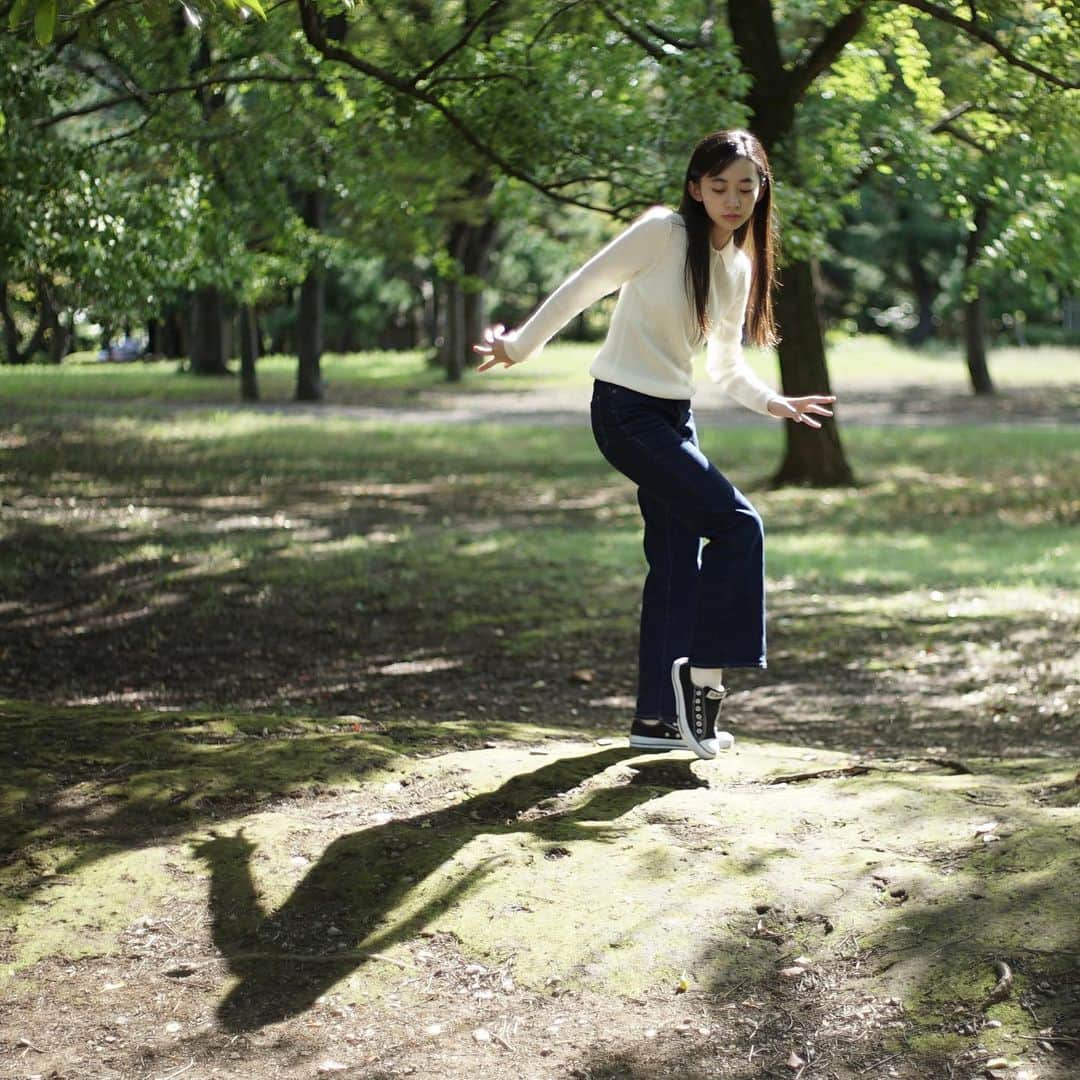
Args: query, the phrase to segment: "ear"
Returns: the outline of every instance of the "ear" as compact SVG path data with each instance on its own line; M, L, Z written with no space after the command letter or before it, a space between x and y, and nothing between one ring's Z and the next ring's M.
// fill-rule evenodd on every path
M688 190L692 198L698 202L702 202L702 195L700 182L693 180L688 180Z

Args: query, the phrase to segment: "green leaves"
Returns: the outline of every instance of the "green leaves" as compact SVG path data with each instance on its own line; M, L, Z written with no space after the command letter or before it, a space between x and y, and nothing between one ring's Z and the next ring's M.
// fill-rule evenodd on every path
M44 45L52 41L55 31L57 19L57 0L39 0L34 21L35 37L39 44Z

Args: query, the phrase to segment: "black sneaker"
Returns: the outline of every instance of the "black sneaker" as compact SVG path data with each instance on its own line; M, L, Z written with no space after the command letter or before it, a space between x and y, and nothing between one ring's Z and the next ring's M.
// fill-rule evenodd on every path
M672 679L677 707L679 732L686 746L701 758L707 760L715 758L719 750L729 749L734 743L734 738L730 733L716 730L716 721L722 706L726 691L697 687L691 682L689 658L676 659L672 667Z
M662 719L651 722L635 717L633 721L628 743L631 748L654 752L660 752L689 749L681 736L676 722Z

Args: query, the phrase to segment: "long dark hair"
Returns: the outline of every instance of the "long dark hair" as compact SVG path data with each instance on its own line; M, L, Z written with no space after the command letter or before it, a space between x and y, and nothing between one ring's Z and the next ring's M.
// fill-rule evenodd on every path
M710 280L710 242L711 223L703 204L690 195L689 184L693 181L700 184L705 177L717 175L737 159L745 158L756 166L761 182L760 195L751 218L735 231L733 239L737 247L747 251L752 263L751 291L746 316L746 337L751 344L762 346L774 345L779 341L772 305L772 291L775 284L775 265L778 242L772 218L772 175L764 148L758 139L747 130L733 129L713 132L699 141L693 152L686 171L679 210L687 229L686 275L688 296L693 303L700 332L704 337L709 331L707 308Z

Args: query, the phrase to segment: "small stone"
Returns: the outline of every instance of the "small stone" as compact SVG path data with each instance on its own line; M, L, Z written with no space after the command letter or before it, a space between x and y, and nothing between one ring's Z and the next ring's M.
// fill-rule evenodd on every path
M489 1043L491 1040L491 1035L485 1028L477 1028L472 1032L473 1039L479 1043Z
M170 1034L175 1034L181 1031L181 1024L176 1021L170 1021L165 1028L166 1032Z
M433 1036L441 1035L444 1029L442 1024L438 1023L431 1023L424 1030L426 1035Z
M990 1028L999 1028L1002 1026L1002 1022L1000 1020L992 1019L987 1022L986 1026Z
M787 1067L793 1071L797 1071L805 1067L806 1061L799 1056L795 1051L791 1051L786 1062Z

